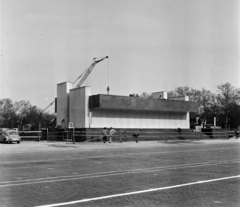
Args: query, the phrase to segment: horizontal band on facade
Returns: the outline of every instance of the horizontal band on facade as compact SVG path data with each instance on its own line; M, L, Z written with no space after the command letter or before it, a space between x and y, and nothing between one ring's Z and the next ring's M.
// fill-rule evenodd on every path
M173 112L198 112L198 103L196 102L184 101L174 100L154 99L150 98L146 99L138 97L133 97L121 96L111 95L97 94L99 95L95 95L89 96L89 108L92 109L109 109L130 110L152 111Z

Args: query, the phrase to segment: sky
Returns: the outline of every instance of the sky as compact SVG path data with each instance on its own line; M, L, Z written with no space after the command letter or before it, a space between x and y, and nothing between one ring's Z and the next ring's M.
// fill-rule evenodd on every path
M25 100L43 109L56 98L57 84L68 81L72 82L90 66L94 57L110 57L97 64L83 85L91 86L93 94L106 94L108 85L110 89L110 94L127 96L131 93L169 91L181 86L188 86L195 89L207 89L215 93L218 85L228 82L240 89L240 0L118 0L0 0L1 4L0 53L0 99L9 98L15 101ZM51 107L47 110L51 112L55 109Z

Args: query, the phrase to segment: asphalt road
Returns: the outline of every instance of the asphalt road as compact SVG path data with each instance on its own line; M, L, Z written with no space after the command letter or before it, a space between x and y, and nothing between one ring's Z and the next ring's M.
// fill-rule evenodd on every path
M74 207L78 206L105 207L160 207L174 207L199 206L209 207L218 206L235 207L240 206L240 143L238 139L232 138L228 140L208 140L192 141L186 140L162 141L111 143L78 143L74 144L54 142L23 142L19 144L0 144L0 207L57 206L63 206Z

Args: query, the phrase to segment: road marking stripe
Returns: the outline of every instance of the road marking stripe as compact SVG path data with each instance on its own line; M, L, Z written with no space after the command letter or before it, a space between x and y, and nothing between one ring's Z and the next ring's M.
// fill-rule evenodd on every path
M178 169L186 168L199 167L214 165L226 164L239 163L240 161L240 160L227 160L225 161L213 162L201 163L189 164L172 166L158 167L153 168L137 169L129 170L117 171L113 171L96 173L79 175L72 176L68 176L54 177L46 178L32 179L26 180L10 181L6 181L0 182L0 186L1 188L5 187L14 186L28 185L40 183L48 183L66 181L74 180L87 179L103 177L111 176L115 176L128 174L141 173L153 172L161 170Z
M151 192L165 190L170 189L177 188L194 185L200 184L213 182L225 180L237 178L240 178L240 175L235 175L237 176L233 176L227 177L219 178L207 180L199 181L188 183L176 185L170 186L165 187L155 188L144 190L118 194L105 196L92 198L83 199L74 201L66 202L62 203L50 204L38 206L35 207L52 207L68 205L80 203L83 203L93 201L106 199L120 197L132 195L138 194Z
M55 179L64 178L73 178L77 176L77 177L90 176L105 174L118 173L137 171L153 170L166 169L177 168L175 169L186 167L192 167L202 166L223 164L234 163L240 162L240 159L237 159L233 160L229 160L217 161L213 161L202 163L195 163L193 164L189 163L181 165L165 166L149 168L147 168L124 170L119 169L116 171L109 171L101 172L86 174L80 174L76 175L58 176L54 177L40 178L23 180L20 182L26 182L30 181L45 180ZM21 181L2 181L0 184L7 183L14 183L19 182Z

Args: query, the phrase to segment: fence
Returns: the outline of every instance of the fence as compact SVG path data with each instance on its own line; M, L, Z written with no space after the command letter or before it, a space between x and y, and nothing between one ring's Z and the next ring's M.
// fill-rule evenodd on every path
M171 140L192 140L211 139L228 139L235 136L238 138L240 134L233 131L210 132L201 132L185 131L179 132L172 130L164 130L162 131L144 131L140 132L139 140L162 140L166 141ZM115 138L119 137L119 141L124 141L133 140L132 136L135 131L120 131L118 135L116 133Z
M42 131L18 131L19 134L21 138L21 140L30 140L28 141L33 140L40 141L41 137Z
M228 139L232 137L239 138L239 133L232 131L216 131L198 132L194 132L190 130L183 130L182 132L178 132L175 130L164 129L158 130L149 130L145 129L140 131L139 140L160 140L164 141L175 140L190 140L213 139ZM73 131L73 130L49 132L48 130L38 131L28 131L20 132L20 136L25 140L49 141L55 141L78 142L98 142L102 141L102 133L101 135L102 129L94 129L96 130L80 131ZM113 135L113 142L124 142L134 140L132 135L136 131L132 129L121 129L117 131L116 129L117 133Z
M163 130L159 131L155 130L152 131L142 130L139 136L139 140L159 140L163 141L176 140L191 140L212 139L228 139L232 137L240 138L239 137L239 133L237 133L233 131L223 131L215 132L217 131L211 132L196 132L189 130L178 132L175 130ZM132 135L133 135L136 130L120 130L115 134L113 136L113 141L118 141L120 142L134 140ZM102 136L100 132L96 135L97 134L88 134L86 138L86 141L90 142L97 141L102 141Z
M44 140L47 141L62 141L71 142L75 142L75 136L74 131L63 131L65 130L59 131L51 131L49 132L48 130L44 130L43 132L42 130L42 135L41 140L44 141Z

